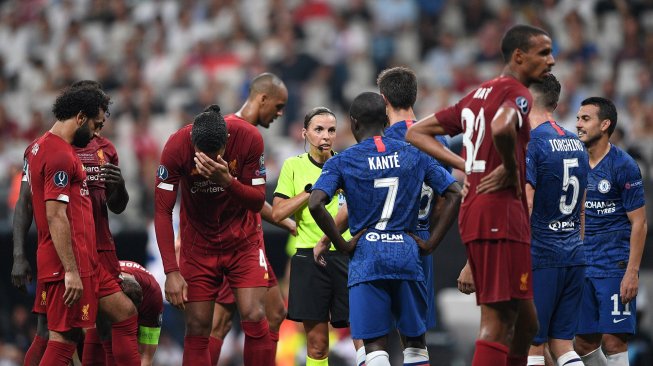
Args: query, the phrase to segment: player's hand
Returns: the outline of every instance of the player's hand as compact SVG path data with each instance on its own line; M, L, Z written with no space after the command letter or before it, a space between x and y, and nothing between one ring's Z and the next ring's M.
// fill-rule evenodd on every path
M30 264L24 256L21 255L14 257L14 260L11 273L12 284L23 291L27 290L26 289L26 284L32 282L32 272Z
M182 276L179 271L175 271L167 274L165 284L165 297L168 302L177 308L182 310L185 309L185 304L188 300L187 296L187 292L188 286L185 280Z
M347 240L345 247L343 251L348 254L352 254L354 251L356 247L358 241L361 236L365 233L367 229L363 229L354 235L352 237L348 242Z
M637 271L627 270L621 282L620 289L620 294L622 303L624 304L628 303L635 298L638 292L638 275Z
M326 260L323 255L328 252L330 248L330 241L327 236L323 236L317 243L313 250L313 254L314 260L318 265L325 267L327 264Z
M196 168L200 174L209 180L224 188L230 185L233 178L230 174L227 162L223 160L221 156L218 155L214 161L205 154L201 152L196 152L194 160L196 165Z
M427 242L422 239L418 236L411 232L408 232L408 235L412 237L416 242L420 250L420 255L426 255L430 254L430 251Z
M503 164L500 165L487 175L482 178L476 189L476 193L480 194L483 193L490 193L509 188L515 188L516 195L518 198L522 195L519 174L518 170L510 171L506 170Z
M461 271L459 276L457 280L457 286L460 292L466 294L470 294L475 292L475 286L472 274L471 269L468 262L467 262Z
M70 307L81 298L83 290L83 284L78 272L66 272L64 279L65 290L63 296L64 304Z
M285 229L292 235L297 237L297 228L296 223L293 219L286 218L280 222L280 225Z
M124 185L124 180L121 173L121 169L117 166L110 163L104 163L100 168L100 180L104 181L104 182L108 189L112 189L117 186Z
M465 175L462 187L460 192L462 197L461 203L464 202L466 196L469 192L470 183L469 183L467 175Z

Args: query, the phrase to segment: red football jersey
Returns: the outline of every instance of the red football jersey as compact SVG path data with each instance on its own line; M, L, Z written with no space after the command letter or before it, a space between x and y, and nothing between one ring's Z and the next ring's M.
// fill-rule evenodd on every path
M138 324L142 326L151 327L161 327L161 318L163 311L163 297L161 289L158 283L151 273L139 264L135 262L127 261L120 261L120 271L133 275L142 288L143 296L142 302L138 308Z
M72 146L61 138L48 132L33 143L28 156L27 164L28 180L31 189L34 215L38 231L37 265L38 271L38 280L46 282L63 279L64 273L63 265L59 259L52 240L46 215L46 200L56 200L67 204L67 215L70 225L72 247L79 273L81 277L89 276L94 273L97 262L93 213L84 169Z
M235 179L225 190L197 173L194 160L195 152L191 139L192 124L182 128L169 138L163 150L160 165L157 172L155 195L156 206L155 219L155 229L166 273L178 269L174 254L169 251L173 248L174 236L172 229L172 210L176 200L177 190L181 190L180 230L182 245L196 245L211 251L225 251L244 246L257 246L261 227L254 215L248 214L249 209L260 210L265 199L265 181L264 148L262 136L255 126L234 115L225 116L229 136L223 158L228 164L230 173ZM257 203L249 208L247 202Z
M100 166L108 162L115 165L119 165L118 155L114 146L109 140L103 137L95 136L85 148L74 148L83 165L87 176L87 184L89 188L95 222L97 250L115 250L115 244L109 229L108 213L106 203L106 191L104 182L100 181Z
M512 77L502 76L486 82L463 98L458 103L435 114L436 118L450 136L464 133L462 156L465 160L465 166L470 188L460 209L459 226L463 242L487 239L506 239L526 243L530 243L530 228L525 193L518 199L513 188L487 194L476 194L476 188L482 178L491 172L502 163L500 155L493 145L491 122L501 106L513 107L517 112L519 119L515 152L518 165L521 186L524 193L525 177L525 154L530 135L530 126L528 116L533 97L525 86Z

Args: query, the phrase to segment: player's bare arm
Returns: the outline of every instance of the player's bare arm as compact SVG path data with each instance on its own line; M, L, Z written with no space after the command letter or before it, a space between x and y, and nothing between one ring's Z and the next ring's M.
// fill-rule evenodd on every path
M482 179L477 187L477 193L489 193L504 189L511 187L515 187L517 197L521 196L521 186L519 182L519 176L518 167L515 155L515 148L517 136L517 125L519 121L518 111L511 107L503 106L497 112L491 123L492 134L494 145L502 160L502 164L496 168Z
M447 134L434 115L422 119L413 125L407 130L406 137L406 141L425 152L444 164L460 170L465 171L465 163L464 159L451 151L439 142L434 136Z
M326 193L320 190L316 190L311 193L308 204L309 209L316 222L320 228L331 241L338 250L344 253L350 253L354 251L358 239L365 230L362 230L354 236L350 241L346 241L342 236L337 227L334 219L328 211L325 206L328 200L328 197Z
M621 283L620 293L623 304L627 303L634 299L638 292L638 285L639 269L644 248L647 230L646 210L645 206L643 206L627 213L628 218L632 226L631 230L630 245L630 253L627 268Z
M460 187L455 181L447 189L442 196L443 200L438 205L431 213L430 222L431 222L429 239L425 242L423 247L420 247L423 253L429 254L437 248L458 215L460 205L462 198Z
M525 194L526 196L528 209L529 217L532 215L533 208L533 204L535 192L535 188L529 183L526 183L525 188Z
M278 221L288 218L307 204L310 194L311 193L303 191L298 194L290 198L286 198L277 196L273 198L272 213L271 211L273 220Z
M261 211L260 212L262 219L276 226L288 231L294 236L298 235L297 234L295 221L287 217L276 220L273 214L273 207L267 202L265 202Z
M129 196L125 186L125 182L122 176L120 168L116 165L110 163L106 163L100 167L100 178L104 181L107 191L107 206L113 213L118 214L122 213L126 207L129 200Z
M323 255L328 252L331 242L327 236L323 235L317 243L313 250L314 258L317 263L321 265L326 265L326 261ZM341 234L345 232L348 228L348 210L346 201L339 209L334 219L337 228Z
M13 265L11 274L12 282L16 287L24 290L27 283L32 282L32 270L30 265L26 258L25 253L26 240L33 216L33 211L31 193L28 182L22 181L20 188L19 197L15 207L13 223Z
M53 200L48 200L46 203L46 213L49 229L56 252L64 268L65 273L64 282L65 286L64 297L64 303L69 306L75 303L82 296L83 287L81 279L79 275L78 268L72 248L70 225L66 212L67 204Z

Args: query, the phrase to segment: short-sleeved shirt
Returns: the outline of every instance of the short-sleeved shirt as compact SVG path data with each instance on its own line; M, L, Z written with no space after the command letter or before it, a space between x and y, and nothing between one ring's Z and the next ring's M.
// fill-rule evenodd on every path
M115 250L115 244L109 228L109 222L108 218L106 190L104 182L100 181L100 167L106 163L110 163L117 166L119 163L118 155L114 146L106 137L96 136L89 143L85 148L74 148L82 163L87 175L87 182L93 207L93 212L95 220L97 250Z
M330 199L341 189L346 192L348 199L349 228L353 234L365 229L366 233L359 239L349 266L349 285L381 279L391 279L423 281L424 277L421 266L418 246L408 232L416 232L419 200L423 181L439 194L443 194L455 180L441 167L414 147L402 141L379 136L375 136L362 141L328 160L325 165L320 176L312 190L323 190Z
M248 215L248 209L221 187L205 178L197 172L194 161L195 151L191 139L192 124L184 127L170 136L163 150L156 180L156 194L166 191L181 192L180 229L182 242L220 251L230 250L239 246L258 246L261 227L257 224L256 215ZM230 174L241 183L260 187L264 190L266 175L263 152L264 146L260 132L253 125L234 115L225 116L229 136L223 159L228 163ZM171 242L175 239L169 238Z
M291 198L304 191L307 184L314 184L317 180L323 168L323 164L316 161L307 153L306 153L287 159L282 166L274 196L284 198ZM316 223L307 206L304 206L294 213L294 218L297 224L297 235L295 241L295 248L313 248L324 234ZM334 199L326 205L326 208L332 216L336 215L338 210L345 202L345 197L343 191L338 191L338 199ZM332 244L331 250L336 250ZM348 240L351 236L345 236ZM348 232L344 235L349 235Z
M491 193L476 194L476 188L482 179L503 163L493 143L491 123L497 112L502 106L512 108L517 112L518 120L515 153L522 191L525 184L525 163L526 147L529 140L530 128L528 116L532 102L532 96L526 87L515 79L508 76L502 76L486 82L471 92L454 105L436 113L435 116L446 132L452 136L463 133L463 145L462 156L465 160L465 168L470 190L461 206L459 217L459 225L462 241L466 243L476 240L495 240L504 239L525 243L530 243L530 228L527 205L525 194L517 198L514 187Z
M535 190L532 213L530 218L532 235L531 248L533 269L542 268L559 267L585 264L585 254L580 233L581 229L580 214L584 195L587 184L587 176L589 169L589 158L584 146L577 136L559 126L553 121L546 121L531 131L531 139L528 145L526 163L527 169L526 173L527 181Z
M161 289L153 275L138 263L129 261L120 261L120 271L133 275L142 288L143 295L143 299L138 309L138 325L148 327L161 327L163 308L163 302Z
M77 264L79 275L83 277L91 276L95 272L97 264L97 254L95 244L95 231L92 206L86 181L86 174L81 162L70 144L57 135L48 132L33 143L27 159L27 177L31 188L33 209L38 232L37 264L39 281L47 282L62 280L65 274L64 269L55 248L50 231L46 213L46 201L55 200L67 204L66 212L70 227L72 250Z
M585 239L584 243L588 258L587 276L604 277L622 276L626 269L630 251L630 244L631 224L628 218L627 213L644 206L645 202L642 176L639 167L632 157L616 146L611 145L608 154L593 168L589 170L588 179L587 194L585 206Z
M430 229L430 218L431 212L436 202L435 194L431 188L426 184L422 184L422 192L420 198L417 231L421 231L428 232ZM405 137L407 130L415 121L408 120L394 123L385 130L385 136L389 138L405 141ZM446 147L449 147L447 140L444 136L436 136L435 138ZM442 165L438 160L434 159L435 163L443 167L448 173L452 173L452 168L447 166Z

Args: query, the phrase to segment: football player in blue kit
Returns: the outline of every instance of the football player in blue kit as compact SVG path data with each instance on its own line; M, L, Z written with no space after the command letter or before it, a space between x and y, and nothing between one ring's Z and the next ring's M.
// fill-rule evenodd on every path
M350 109L351 129L358 143L328 160L312 191L308 205L313 217L338 250L352 254L349 270L350 321L352 337L365 340L366 366L390 365L387 349L387 336L394 324L406 338L405 347L420 349L411 360L403 360L413 365L429 365L425 342L427 295L425 279L421 264L420 249L427 253L435 248L439 236L436 232L425 242L415 235L417 223L418 208L423 182L445 198L446 210L452 210L455 218L460 198L459 186L445 170L408 143L382 136L387 122L385 101L378 93L365 92L356 97ZM349 243L343 239L325 205L341 188L347 196L349 229L355 236Z
M591 97L583 101L577 115L577 130L579 139L584 143L588 151L590 167L585 206L585 232L584 243L588 264L575 345L577 351L587 365L628 365L628 336L635 333L636 319L636 297L638 290L638 276L647 230L644 192L641 173L634 159L618 147L610 144L609 139L617 125L617 110L610 100L599 97ZM601 351L601 344L608 358Z
M530 113L531 129L526 158L526 192L531 222L531 246L534 294L534 298L539 324L539 330L529 351L528 366L545 365L544 344L548 344L552 356L560 366L583 366L582 361L573 348L573 340L576 330L582 294L586 259L582 239L582 224L581 217L587 183L589 161L584 145L575 134L560 127L552 117L558 103L561 87L556 77L549 73L542 81L530 84L529 89L533 97L533 106Z
M386 137L405 141L406 130L417 121L413 109L417 95L417 77L413 71L405 67L394 67L382 71L377 78L377 83L380 92L386 103L386 109L390 126L386 128L385 133ZM427 185L423 183L418 212L418 219L416 233L423 240L427 240L430 235L430 221L431 213L437 202L445 198L440 197ZM433 271L433 258L429 256L422 256L421 260L427 287L427 329L433 328L436 323L434 278ZM444 136L437 136L437 138L445 147L449 147L447 140ZM451 218L439 217L436 222L446 223ZM447 172L451 173L452 167L442 166ZM437 165L442 165L436 160ZM442 235L446 234L445 230Z

